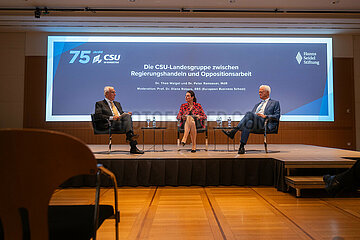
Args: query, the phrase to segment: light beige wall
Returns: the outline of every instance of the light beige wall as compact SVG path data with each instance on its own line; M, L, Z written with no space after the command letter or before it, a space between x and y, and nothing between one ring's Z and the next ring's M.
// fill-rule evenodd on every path
M26 34L26 49L25 56L46 56L47 52L47 35L78 35L80 34L68 33L40 33L32 32ZM335 35L333 36L326 35L322 36L315 36L318 37L333 37L333 57L353 57L354 52L353 49L353 39L352 35ZM97 33L94 35L102 35ZM93 35L92 33L87 35Z
M25 52L25 56L46 56L47 54L47 39L48 35L51 35L48 33L41 33L33 32L29 32L27 33L26 34L26 39Z
M344 58L353 57L353 39L352 35L335 35L337 36L332 36L333 38L333 57L339 58L344 57Z
M0 51L1 55L0 60L0 107L2 114L0 118L0 128L23 128L24 84L25 56L25 51L26 33L0 33Z
M356 134L356 149L360 151L360 35L358 36L354 36L354 81L355 101L355 114Z

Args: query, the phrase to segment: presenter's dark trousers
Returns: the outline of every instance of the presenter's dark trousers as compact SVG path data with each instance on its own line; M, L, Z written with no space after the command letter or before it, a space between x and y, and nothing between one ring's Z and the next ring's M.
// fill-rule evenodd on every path
M131 116L129 114L125 114L121 119L116 121L112 121L112 130L121 132L126 133L133 132L133 124Z
M337 175L336 174L336 179L346 188L359 188L360 186L360 160L357 160L355 164L349 169Z
M252 112L247 112L243 118L235 128L236 130L240 130L241 132L241 138L240 142L245 145L247 142L251 131L262 131L264 128L265 119L259 116Z

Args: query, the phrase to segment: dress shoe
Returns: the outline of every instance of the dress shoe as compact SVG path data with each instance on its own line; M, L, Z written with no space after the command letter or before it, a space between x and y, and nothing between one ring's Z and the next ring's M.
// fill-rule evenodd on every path
M335 195L341 191L343 187L339 181L337 180L335 176L328 175L324 175L323 178L323 180L325 184L325 190L329 193L333 195Z
M243 145L242 145L239 147L238 154L245 154L245 149Z
M130 153L133 154L144 154L144 151L140 150L136 147L132 147L130 150Z
M191 152L192 153L196 153L196 149L192 149Z
M234 139L236 132L237 131L231 130L233 131L228 131L222 130L223 133L227 136L232 139Z

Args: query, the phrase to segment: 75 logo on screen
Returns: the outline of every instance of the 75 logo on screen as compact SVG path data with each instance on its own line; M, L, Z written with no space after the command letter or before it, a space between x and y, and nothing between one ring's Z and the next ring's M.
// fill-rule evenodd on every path
M91 54L97 54L99 55L94 56L92 61L93 65L95 63L102 63L100 62L107 63L119 63L120 57L120 55L112 54L106 54L102 56L102 55L97 53L99 53L99 51L95 51L93 52L89 50L77 51L79 50L73 50L69 53L73 55L73 56L69 62L71 64L72 64L77 61L82 64L86 64L90 62L91 62Z

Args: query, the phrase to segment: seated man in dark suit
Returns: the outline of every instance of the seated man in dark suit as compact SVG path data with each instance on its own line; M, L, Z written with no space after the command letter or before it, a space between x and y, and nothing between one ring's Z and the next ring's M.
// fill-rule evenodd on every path
M330 194L335 195L341 191L345 189L356 189L360 187L360 160L357 160L355 164L349 169L339 174L335 175L325 175L323 176L323 180L325 184L325 188Z
M107 129L109 128L109 119L111 124L111 128L114 130L126 133L126 139L130 144L131 150L130 148L130 153L137 154L143 154L144 152L138 149L136 145L137 145L137 141L138 135L134 134L133 129L133 125L131 115L133 114L130 112L126 113L123 111L120 102L114 101L116 94L114 88L110 86L105 86L104 91L105 99L96 103L95 108L95 119L102 128Z
M269 119L266 130L270 132L277 127L278 122L280 118L280 106L279 101L274 100L270 99L271 88L266 85L261 85L259 89L259 95L262 100L260 103L256 104L251 112L247 112L243 118L239 123L233 130L229 131L222 130L229 138L233 139L237 131L241 130L242 131L239 150L238 153L243 154L246 152L244 147L246 144L251 131L263 131L264 127L265 119Z

